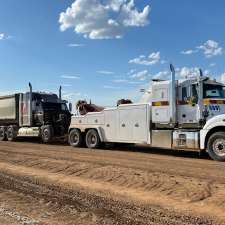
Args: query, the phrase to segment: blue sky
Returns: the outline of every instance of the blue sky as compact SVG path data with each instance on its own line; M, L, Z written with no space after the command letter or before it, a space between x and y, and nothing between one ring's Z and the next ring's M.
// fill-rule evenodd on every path
M139 89L147 86L153 77L167 78L170 61L176 66L179 78L196 73L197 68L202 67L206 74L211 74L218 79L225 80L225 56L224 52L225 46L225 16L224 12L225 2L221 0L212 1L198 0L173 0L169 1L161 0L137 0L133 2L129 0L37 0L0 0L0 90L0 94L26 90L28 81L32 82L35 90L57 92L59 85L63 85L64 97L74 102L79 99L90 99L98 104L109 105L115 105L117 100L121 98L130 98L136 101L140 94Z

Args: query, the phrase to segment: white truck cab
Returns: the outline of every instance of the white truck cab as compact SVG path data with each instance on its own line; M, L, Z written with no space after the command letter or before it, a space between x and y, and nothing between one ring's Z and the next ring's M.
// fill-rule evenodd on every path
M161 80L153 80L151 87L145 94L145 102L132 104L126 104L111 108L107 108L100 112L88 113L82 116L78 115L73 117L71 123L69 130L69 142L73 147L78 147L84 144L90 148L98 148L101 143L124 143L145 144L154 147L176 149L202 151L207 151L213 160L225 161L225 98L224 85L209 78L203 76L201 70L198 77L178 82L175 78L175 70L171 64L171 80L167 81Z

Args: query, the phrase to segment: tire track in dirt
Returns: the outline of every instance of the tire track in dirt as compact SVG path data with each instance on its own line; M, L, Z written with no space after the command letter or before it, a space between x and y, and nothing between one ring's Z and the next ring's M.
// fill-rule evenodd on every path
M49 175L59 177L67 181L64 186L55 181L49 184L49 189L44 191L50 193L53 188L58 187L62 188L67 194L67 187L77 189L78 187L87 188L84 193L88 192L91 196L100 197L109 202L114 201L124 206L129 203L133 206L144 205L135 209L143 211L147 204L149 211L153 207L152 204L158 204L165 208L159 210L162 215L166 212L166 208L170 205L170 211L173 209L179 211L178 219L184 224L187 222L181 219L182 215L186 215L185 210L193 211L193 218L190 216L190 224L194 224L192 219L197 218L196 214L211 216L217 216L222 217L221 213L225 208L224 200L225 198L225 178L221 176L224 165L206 160L196 160L200 164L196 164L189 159L177 158L140 153L135 153L111 151L105 151L73 150L72 152L70 147L61 147L57 148L53 146L39 145L27 143L4 143L0 148L0 165L6 164L6 170L4 170L4 166L0 166L0 173L7 174L13 168L20 168L21 170L34 171L24 177L18 174L20 185L24 184L25 180L28 179L28 189L31 188L33 183L39 188L45 187L49 179ZM150 219L148 215L144 215L148 222L154 224L153 220L159 221L150 213ZM126 216L119 216L115 215L120 218L121 224L125 224ZM172 223L172 218L168 218L168 224L180 224L176 221ZM134 224L138 224L134 219L129 217L129 221ZM136 199L136 203L128 201L130 197ZM96 214L91 211L91 217L98 218ZM43 175L41 178L37 175L39 170ZM102 213L107 215L108 206L105 205L106 212ZM101 222L110 220L106 216ZM61 201L55 194L56 202ZM83 213L89 212L84 206ZM22 190L16 188L16 192L20 193ZM140 224L145 224L142 219L139 220ZM205 219L209 225L211 220ZM97 183L98 190L94 189ZM18 182L13 178L13 183ZM111 220L116 224L116 219ZM30 195L26 191L24 195ZM129 211L131 217L133 212ZM160 224L167 224L165 221ZM13 177L11 172L9 177ZM11 189L15 189L12 184ZM69 199L73 195L68 195ZM213 210L213 214L208 214ZM78 202L82 202L79 198ZM118 213L115 209L114 213ZM148 204L151 203L151 208Z
M102 198L102 197L77 190L63 189L54 185L50 186L39 181L35 181L30 177L15 177L11 174L4 173L0 172L0 182L1 186L8 190L12 190L13 191L35 199L42 199L42 202L45 202L51 205L57 205L57 207L61 212L66 208L70 208L73 215L76 213L77 219L73 221L84 219L86 224L93 224L93 220L95 220L95 224L125 224L130 225L135 224L139 225L144 224L172 224L177 225L181 223L185 225L196 224L212 224L212 221L202 217L192 217L188 215L178 215L167 210L163 210L158 207L137 205L132 205L131 203L119 202L112 199Z

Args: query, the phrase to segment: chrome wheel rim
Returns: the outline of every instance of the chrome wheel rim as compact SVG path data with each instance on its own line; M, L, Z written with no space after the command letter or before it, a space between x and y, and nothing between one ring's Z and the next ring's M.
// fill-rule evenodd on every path
M219 139L216 139L213 144L213 149L216 155L221 156L219 157L224 157L225 155L225 139L221 139L223 138Z
M73 144L77 144L79 141L79 136L77 134L73 134L71 137L71 141Z
M95 146L96 144L97 139L95 135L94 134L90 134L92 135L89 135L88 139L89 143L91 146Z

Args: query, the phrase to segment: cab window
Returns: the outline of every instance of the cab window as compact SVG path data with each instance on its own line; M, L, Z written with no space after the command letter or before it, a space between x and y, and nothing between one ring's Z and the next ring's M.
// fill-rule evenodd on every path
M218 85L204 84L203 95L204 98L225 98L225 93L223 87L223 86Z

